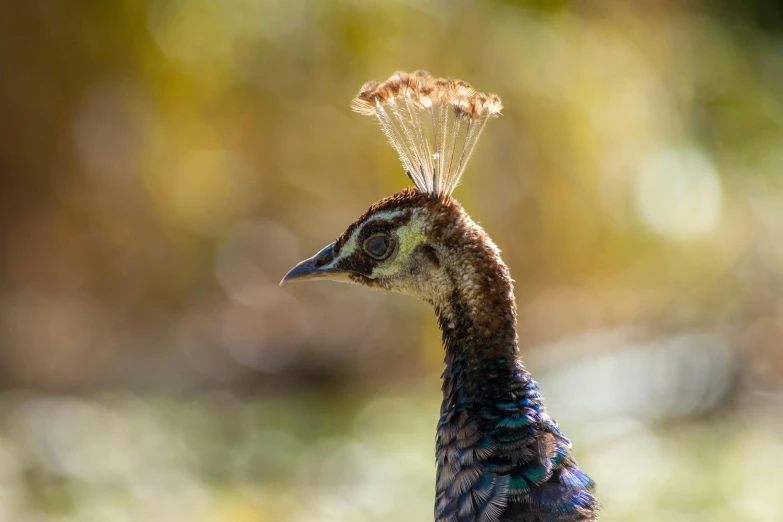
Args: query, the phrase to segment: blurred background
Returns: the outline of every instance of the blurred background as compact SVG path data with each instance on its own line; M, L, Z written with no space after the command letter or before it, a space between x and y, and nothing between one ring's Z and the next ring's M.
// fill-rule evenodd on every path
M467 80L480 90L499 93L507 108L488 128L456 196L497 242L516 280L522 353L583 467L598 481L604 521L783 521L783 88L783 12L776 2L639 1L617 2L412 0L394 1L153 0L89 1L30 0L0 3L0 522L183 521L208 522L326 522L432 520L435 430L443 355L433 313L414 300L326 282L277 287L287 269L331 241L373 202L407 185L397 159L373 121L350 112L348 103L365 81L416 68Z

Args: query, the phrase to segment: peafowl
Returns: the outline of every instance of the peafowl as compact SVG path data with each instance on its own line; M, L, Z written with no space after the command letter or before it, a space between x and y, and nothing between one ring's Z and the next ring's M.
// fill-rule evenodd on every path
M319 278L360 284L373 288L410 295L434 306L445 351L445 368L442 378L443 400L437 427L436 448L437 469L435 511L435 522L564 522L597 520L598 503L593 494L594 481L578 467L570 452L571 444L545 410L539 388L519 358L513 281L496 245L452 196L487 122L500 114L502 103L497 95L479 93L464 81L436 78L423 71L396 73L384 82L366 82L351 104L357 113L376 117L414 185L377 202L342 233L337 240L291 269L281 282Z

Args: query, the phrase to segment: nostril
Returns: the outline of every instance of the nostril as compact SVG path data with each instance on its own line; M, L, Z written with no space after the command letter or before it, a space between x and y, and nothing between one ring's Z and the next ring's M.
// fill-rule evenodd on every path
M326 247L316 254L315 259L313 264L317 267L321 267L329 263L335 259L334 244L331 244Z
M330 262L334 259L334 254L330 253L323 256L318 257L315 262L315 266L320 267Z

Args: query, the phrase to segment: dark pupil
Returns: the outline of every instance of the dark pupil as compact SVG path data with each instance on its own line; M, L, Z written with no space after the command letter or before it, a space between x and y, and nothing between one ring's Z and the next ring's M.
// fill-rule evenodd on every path
M384 257L388 249L389 245L388 238L384 235L379 235L370 238L366 244L366 249L369 254L374 257L379 258Z

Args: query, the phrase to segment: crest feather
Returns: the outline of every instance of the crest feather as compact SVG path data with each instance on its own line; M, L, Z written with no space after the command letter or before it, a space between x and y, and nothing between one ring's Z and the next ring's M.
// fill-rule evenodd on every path
M384 133L399 155L408 176L419 190L437 197L451 194L459 181L488 120L499 115L503 104L497 95L480 93L464 81L432 77L428 72L419 70L411 73L400 71L396 72L384 82L372 81L365 83L351 103L352 109L361 114L377 117Z

